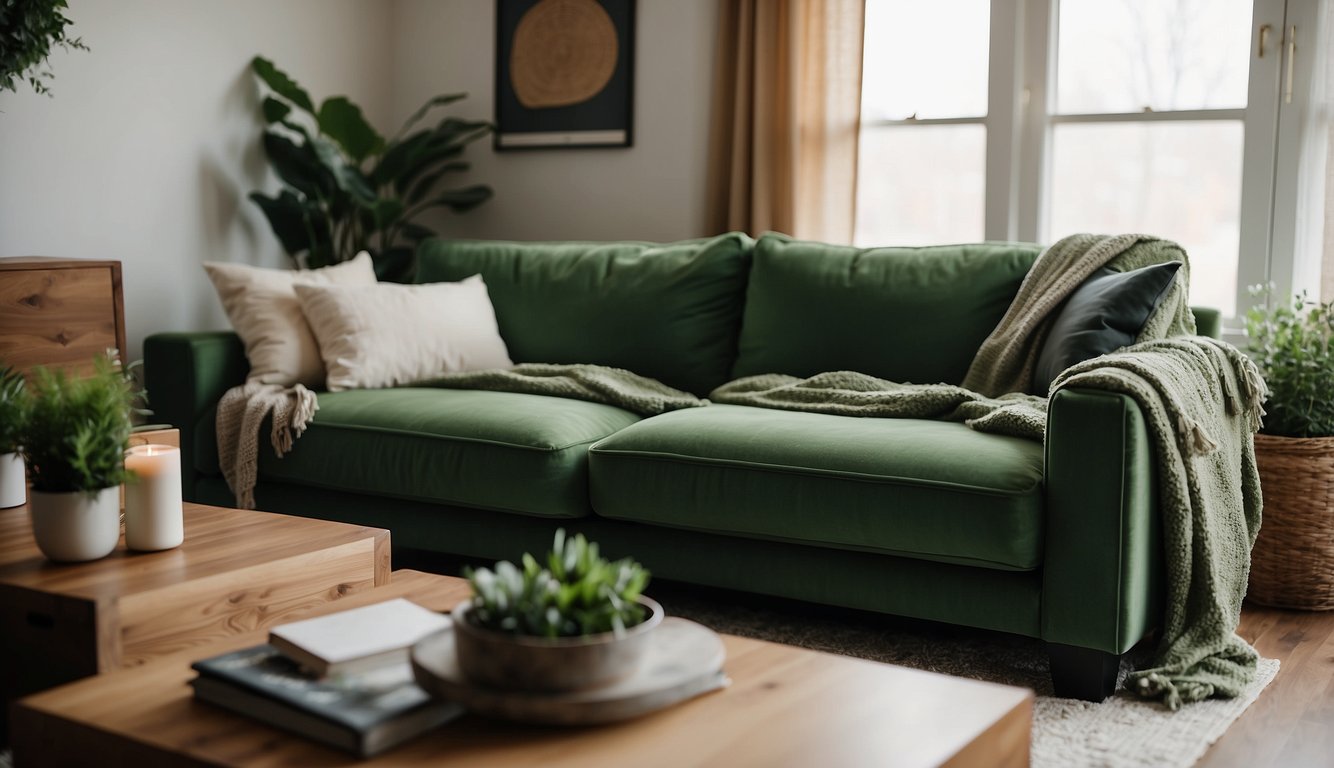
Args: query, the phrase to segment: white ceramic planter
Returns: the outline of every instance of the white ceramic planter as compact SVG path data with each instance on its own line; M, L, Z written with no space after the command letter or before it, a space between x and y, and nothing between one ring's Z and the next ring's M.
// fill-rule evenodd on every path
M2 453L0 457L0 508L9 508L19 506L25 503L27 494L25 471L25 464L20 455L16 453Z
M29 504L34 535L39 549L51 560L63 562L79 562L99 559L111 553L116 547L120 534L120 502L119 485L91 494L81 492L49 493L33 490Z

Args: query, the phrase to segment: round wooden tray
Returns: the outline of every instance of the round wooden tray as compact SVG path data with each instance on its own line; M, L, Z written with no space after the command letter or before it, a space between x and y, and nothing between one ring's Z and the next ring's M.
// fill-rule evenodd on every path
M633 676L601 688L559 693L530 693L483 688L468 681L458 668L453 630L446 630L427 637L414 646L410 655L417 684L437 697L458 702L472 712L486 716L523 722L556 725L589 725L631 719L723 687L729 682L722 669L726 653L721 638L707 627L679 618L667 618L656 630L639 670Z

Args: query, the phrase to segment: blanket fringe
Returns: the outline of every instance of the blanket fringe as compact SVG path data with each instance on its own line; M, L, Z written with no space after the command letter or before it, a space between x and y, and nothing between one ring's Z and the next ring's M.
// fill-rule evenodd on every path
M1178 433L1184 437L1190 455L1195 456L1207 455L1219 449L1219 444L1207 433L1199 422L1183 413L1177 413Z

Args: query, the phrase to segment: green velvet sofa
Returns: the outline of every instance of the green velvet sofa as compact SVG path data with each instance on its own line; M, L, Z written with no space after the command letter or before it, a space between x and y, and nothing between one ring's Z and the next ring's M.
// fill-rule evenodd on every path
M633 554L661 578L1015 633L1047 641L1058 692L1095 700L1109 694L1119 657L1152 629L1162 609L1162 572L1150 446L1140 409L1124 396L1092 391L1061 390L1051 404L1046 444L973 431L958 422L868 419L717 405L644 418L609 405L533 395L425 387L321 393L316 418L288 456L261 455L256 499L259 509L388 527L395 545L488 560L546 548L556 527L586 532L614 556ZM427 241L419 251L418 282L448 281L483 274L511 357L517 362L594 363L626 368L701 395L738 376L776 372L802 376L843 369L917 383L961 381L977 348L1002 316L1039 250L1034 245L1002 243L866 250L736 234L672 244ZM214 427L216 401L248 373L242 346L230 332L157 334L145 341L145 374L156 418L181 428L187 499L221 505L233 502L218 466Z

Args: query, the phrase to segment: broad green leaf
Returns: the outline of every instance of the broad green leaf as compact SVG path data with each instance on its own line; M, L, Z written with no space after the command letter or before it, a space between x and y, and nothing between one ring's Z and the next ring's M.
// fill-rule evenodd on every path
M438 95L430 99L409 118L400 129L398 135L401 136L405 134L433 108L437 106L443 106L466 98L467 93L450 94Z
M340 96L326 99L321 106L317 118L321 132L336 141L356 164L360 164L365 158L382 150L385 145L385 140L366 120L360 108L345 97Z
M307 92L303 89L285 73L280 70L269 60L256 56L252 61L252 69L258 77L276 93L309 113L314 114L314 106Z
M405 209L403 202L395 198L381 198L375 202L372 207L376 228L382 230L388 229L398 221Z
M424 207L449 207L453 212L461 213L473 209L493 196L493 192L490 187L483 185L475 185L469 187L444 192L434 196L424 203Z
M265 131L262 142L268 157L279 177L285 182L311 199L325 196L332 191L332 178L308 146L298 145L284 136L273 131Z
M293 257L310 248L310 237L305 224L305 208L301 200L289 190L284 190L275 198L255 192L248 196L264 213L274 233L287 253Z
M419 177L405 197L409 205L419 202L431 192L440 179L448 173L465 171L470 168L470 163L463 161L451 161L441 164L435 171Z
M422 131L390 144L381 156L370 176L377 188L393 182L410 167L418 162L417 155L431 140L432 134L427 131Z
M340 189L349 194L359 205L370 206L374 204L376 195L369 182L357 167L346 162L343 156L333 144L316 136L309 141L315 155Z
M266 123L271 124L277 122L283 121L291 111L290 105L284 102L269 96L264 99L261 105L263 113Z

